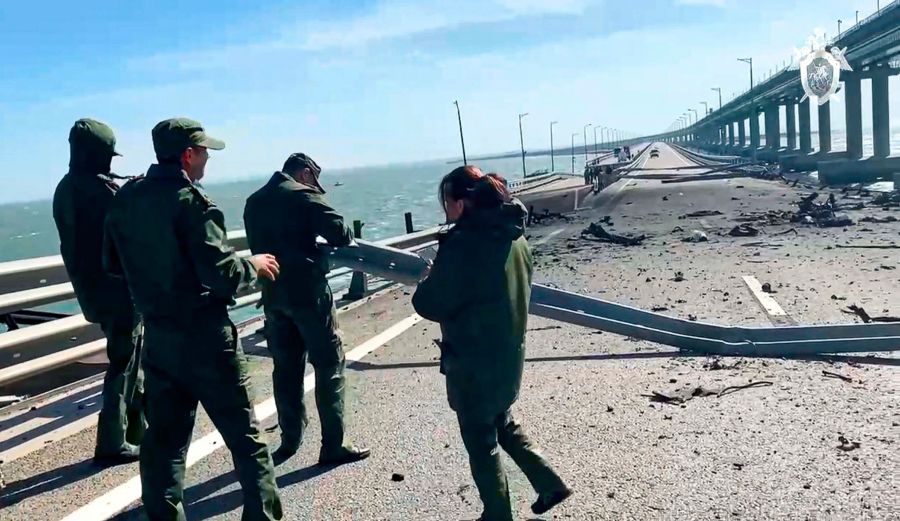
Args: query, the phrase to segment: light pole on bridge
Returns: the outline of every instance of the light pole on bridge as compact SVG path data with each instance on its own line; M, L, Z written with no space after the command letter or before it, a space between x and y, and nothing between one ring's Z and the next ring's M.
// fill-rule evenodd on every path
M588 157L587 150L587 137L586 132L587 128L591 126L591 124L586 124L583 128L583 148L585 159L585 166L587 166L588 159L586 158Z
M571 138L571 162L572 174L576 173L575 172L575 138L577 135L577 133L572 133Z
M708 102L703 101L699 102L704 106L704 116L705 118L708 114Z
M524 142L523 138L522 119L529 114L527 113L520 113L518 116L519 120L520 140L521 150L522 164L523 174L523 178L527 177L525 158Z
M756 113L755 100L755 96L753 92L754 85L753 76L753 57L748 58L739 58L737 60L748 64L750 69L750 83L751 105L750 109L751 129L753 128L754 123L752 122L752 118L757 118L756 125L758 125L758 117ZM755 162L757 158L757 151L755 146L751 146L751 159Z
M842 20L840 19L837 20L838 30L838 36L837 34L838 39L840 38L841 34L841 28Z
M551 166L551 173L555 172L554 153L553 129L554 125L558 123L557 121L550 121L550 144Z
M594 140L594 154L598 156L597 136L597 132L598 128L601 128L601 126L597 124L594 124L593 128Z
M460 110L458 100L456 100L453 102L456 107L458 116L459 127L461 143L463 159L464 161L464 165L467 165L467 162L465 148L461 118Z
M719 109L723 108L722 107L721 88L719 87L714 87L710 89L713 91L717 91L718 95L719 105Z

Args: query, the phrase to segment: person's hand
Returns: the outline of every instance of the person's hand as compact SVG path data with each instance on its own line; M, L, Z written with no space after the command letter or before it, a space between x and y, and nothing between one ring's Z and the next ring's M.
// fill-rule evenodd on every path
M270 254L261 254L253 256L249 259L256 271L258 277L263 277L273 281L277 278L280 268L276 258Z

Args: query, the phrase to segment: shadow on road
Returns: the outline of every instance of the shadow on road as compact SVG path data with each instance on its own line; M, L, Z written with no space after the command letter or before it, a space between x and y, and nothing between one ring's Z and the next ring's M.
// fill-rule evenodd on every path
M222 494L214 495L219 491L237 483L235 472L231 471L186 489L184 494L186 501L185 512L188 519L195 520L207 520L241 508L243 503L243 496L240 488ZM276 478L279 489L285 489L293 485L307 481L334 469L334 466L325 466L314 465L296 470ZM142 507L138 506L120 514L112 519L116 521L142 521L146 519Z
M54 469L25 479L10 483L0 493L0 508L11 506L23 500L56 490L92 476L102 471L102 467L94 465L91 458L83 461Z

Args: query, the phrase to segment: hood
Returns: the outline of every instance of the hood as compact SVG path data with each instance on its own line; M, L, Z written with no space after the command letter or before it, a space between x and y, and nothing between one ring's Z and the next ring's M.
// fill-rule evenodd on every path
M477 229L510 240L515 240L524 234L527 215L527 211L522 203L515 198L511 202L503 204L499 207L487 210L481 210L467 211L461 219L456 223L459 228Z
M69 133L70 153L69 172L96 175L110 172L111 160L113 156L118 155L115 148L116 141L112 129L101 122L89 119L81 119L76 122Z

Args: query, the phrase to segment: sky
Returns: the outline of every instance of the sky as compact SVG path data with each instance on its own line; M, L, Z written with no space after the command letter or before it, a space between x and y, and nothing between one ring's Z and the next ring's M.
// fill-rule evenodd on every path
M519 147L518 114L523 112L525 148L548 148L550 120L556 121L556 143L581 142L585 123L647 134L662 132L684 110L719 101L710 87L721 86L725 102L749 85L747 66L735 58L753 56L757 79L792 56L818 26L833 35L840 17L846 29L859 9L861 19L874 12L876 0L464 0L266 1L232 0L28 1L0 1L0 202L48 198L68 164L68 128L80 117L100 118L115 129L123 157L114 160L114 171L127 175L144 172L153 159L150 129L161 119L183 115L202 121L210 134L227 142L227 149L214 153L207 171L208 182L256 177L277 169L289 153L303 150L328 169L456 157L460 151L454 99L459 101L469 156L514 150ZM892 124L900 124L897 77L892 78ZM833 125L843 125L842 111L833 111Z

